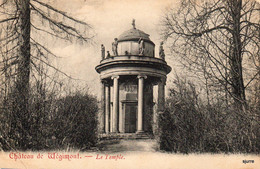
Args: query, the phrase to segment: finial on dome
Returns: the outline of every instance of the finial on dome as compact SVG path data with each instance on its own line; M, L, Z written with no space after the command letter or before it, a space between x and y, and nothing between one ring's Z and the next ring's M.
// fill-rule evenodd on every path
M135 19L132 20L133 29L136 29L135 24Z

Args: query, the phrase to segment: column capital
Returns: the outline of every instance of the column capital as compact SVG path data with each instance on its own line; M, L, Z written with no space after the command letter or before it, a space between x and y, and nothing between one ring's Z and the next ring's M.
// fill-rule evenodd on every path
M102 79L100 79L100 83L105 84L106 82L106 80Z
M100 82L105 85L108 85L109 83L108 79L101 79Z
M163 76L160 80L161 83L165 85L166 85L166 83L167 79L164 77Z
M148 77L145 75L138 75L137 77L138 79L142 78L146 79Z
M116 79L114 78L119 79L119 75L115 75L111 76L111 79Z

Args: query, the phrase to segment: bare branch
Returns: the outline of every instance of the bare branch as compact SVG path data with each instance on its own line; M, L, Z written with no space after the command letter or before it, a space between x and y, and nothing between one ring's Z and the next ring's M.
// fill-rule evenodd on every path
M54 8L51 6L45 3L41 2L37 0L31 0L35 2L36 2L41 5L49 9L54 11L55 12L56 12L69 19L77 23L79 23L83 25L88 26L90 29L91 27L91 26L85 22L78 20L72 17L67 15L66 13Z
M0 23L8 22L8 21L17 19L17 17L12 17L14 18L9 18L1 20L0 19Z
M3 3L0 4L0 7L3 7L6 3L7 5L7 0L3 0Z
M48 49L36 41L32 38L30 39L34 42L31 42L32 45L36 46L36 47L40 52L39 47L41 48L49 54L57 58L62 58L58 56L53 53Z
M42 75L43 74L47 77L52 81L55 83L59 84L63 83L56 80L55 81L55 77L52 77L46 73L40 70L38 66L31 60L31 62L34 67L38 73L38 74Z
M42 29L39 28L35 26L31 23L32 28L34 28L34 29L45 33L58 38L60 39L67 40L71 40L69 38L65 38L58 35L50 32L46 30Z
M45 19L55 26L57 28L61 30L69 35L71 35L71 36L76 38L81 39L86 42L92 38L87 37L83 37L76 29L70 26L66 25L61 22L57 22L44 14L40 9L31 4L32 9L39 13L43 19Z
M259 70L249 81L245 86L246 89L252 81L256 79L257 76L259 76L260 72Z
M51 68L62 74L71 79L77 80L79 79L76 79L70 76L58 69L54 66L39 58L34 56L31 57L40 61Z

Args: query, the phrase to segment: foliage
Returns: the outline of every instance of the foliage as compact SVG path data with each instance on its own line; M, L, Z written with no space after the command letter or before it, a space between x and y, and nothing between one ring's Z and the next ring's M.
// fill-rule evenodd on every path
M209 105L204 102L193 83L189 81L183 80L177 77L173 84L172 88L170 90L170 95L166 102L166 108L163 114L160 115L159 124L161 133L160 140L160 147L162 150L181 153L205 152L218 153L222 152L229 153L231 152L236 153L259 153L259 110L255 111L250 110L243 112L244 111L237 112L231 107L226 107L224 102L220 100L216 103Z
M27 130L26 128L28 144L27 150L53 150L57 149L64 150L69 150L74 149L85 150L95 146L97 139L96 129L97 127L97 111L98 111L96 98L85 92L81 92L71 93L66 96L55 96L56 93L51 93L45 92L47 99L44 99L45 96L41 95L41 97L36 91L30 95L30 105L29 110L30 116L28 123L29 128ZM2 105L3 110L1 114L1 122L0 129L1 133L0 138L0 148L6 151L11 150L20 150L19 138L20 139L20 133L14 127L12 123L16 121L14 124L20 124L19 118L16 118L16 114L12 113L12 104L8 109L6 105ZM7 102L12 102L12 95Z
M57 78L57 74L72 78L54 66L52 60L59 57L51 51L55 44L60 44L60 42L75 42L88 43L92 38L90 25L84 22L70 16L66 13L41 0L0 0L0 79L0 90L1 94L0 101L1 114L2 118L0 140L4 150L18 149L19 150L26 150L45 149L47 145L45 137L49 132L47 123L53 127L54 120L49 118L50 113L58 114L55 108L61 96L57 95L54 91L61 88L63 81ZM77 116L83 116L83 112L91 114L91 116L82 118L81 122L84 126L89 119L92 123L92 116L93 110L85 109L84 106L90 106L85 102L81 110L77 109ZM89 96L85 93L82 97L72 96L70 94L65 97L71 96L79 99L86 100L83 96ZM71 143L74 147L79 147L73 140L64 140ZM92 144L94 138L86 139ZM60 131L62 137L67 134ZM80 135L82 135L82 128L79 128ZM71 126L71 128L76 130L77 126ZM66 136L70 139L75 136ZM60 119L60 115L57 115L57 119ZM66 90L59 90L64 93ZM59 110L62 114L65 111ZM58 39L59 43L54 42ZM73 104L65 102L69 105ZM83 145L90 147L84 143Z
M68 147L80 149L88 149L96 145L97 137L97 117L96 117L98 109L97 104L97 100L87 94L76 93L76 94L72 96L68 96L58 101L58 108L56 114L56 116L52 118L55 123L53 129L52 127L53 132L52 132L57 140L55 147L59 147L63 149Z

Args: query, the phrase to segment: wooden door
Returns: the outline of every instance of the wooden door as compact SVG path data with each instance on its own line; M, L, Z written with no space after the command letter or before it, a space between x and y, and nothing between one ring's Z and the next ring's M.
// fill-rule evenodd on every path
M137 114L137 104L135 103L126 103L125 108L125 132L128 133L134 133L136 132L136 128Z

